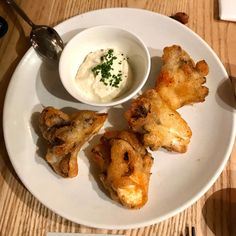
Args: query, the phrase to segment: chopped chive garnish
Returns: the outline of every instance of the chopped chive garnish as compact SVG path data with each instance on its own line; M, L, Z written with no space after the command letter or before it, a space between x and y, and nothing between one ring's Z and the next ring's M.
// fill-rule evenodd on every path
M109 49L106 54L100 57L101 63L96 66L92 68L92 71L95 75L96 76L100 74L101 74L101 78L100 80L105 86L110 85L110 86L118 88L120 83L122 80L122 71L120 70L119 69L118 74L111 74L111 70L112 71L115 69L111 66L113 65L113 61L117 59L117 57L113 55L114 51L113 49ZM120 64L123 62L119 61L118 64ZM121 54L122 56L125 54ZM125 58L124 59L125 61Z

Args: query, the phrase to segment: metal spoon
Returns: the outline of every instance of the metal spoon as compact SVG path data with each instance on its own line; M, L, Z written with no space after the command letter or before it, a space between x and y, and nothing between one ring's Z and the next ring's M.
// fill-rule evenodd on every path
M48 60L52 62L57 62L64 47L64 44L61 38L57 32L51 27L44 25L35 25L29 18L21 8L12 0L5 0L7 4L13 8L32 28L30 35L30 40L33 47L38 54L44 59Z

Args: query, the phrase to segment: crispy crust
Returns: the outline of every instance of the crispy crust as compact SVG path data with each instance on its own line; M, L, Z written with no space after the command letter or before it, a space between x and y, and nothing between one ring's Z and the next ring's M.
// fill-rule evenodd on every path
M197 103L200 102L204 102L207 95L209 91L207 87L203 86L206 81L205 77L209 73L209 69L207 64L203 59L195 64L188 54L179 46L173 45L173 46L164 48L164 52L162 57L163 63L161 70L156 82L156 89L165 102L174 110L175 110L187 104Z
M108 115L104 113L97 113L93 111L79 111L75 113L70 116L55 108L51 107L47 107L40 113L39 124L43 136L48 142L48 148L47 153L45 158L57 174L63 177L75 177L78 173L77 155L82 145L90 138L100 130L104 123Z
M170 151L174 151L182 153L186 151L192 134L191 130L186 122L182 118L178 112L170 108L163 100L157 92L153 89L147 91L140 96L132 102L131 107L125 112L125 116L131 129L141 135L142 142L144 146L149 147L153 150L157 150L158 148L163 147Z
M148 191L150 175L150 170L153 163L153 158L141 144L134 133L130 131L113 131L111 132L106 132L101 139L101 142L92 149L93 159L100 170L100 178L105 188L109 191L111 198L119 202L123 205L129 208L140 208L147 202L148 196Z

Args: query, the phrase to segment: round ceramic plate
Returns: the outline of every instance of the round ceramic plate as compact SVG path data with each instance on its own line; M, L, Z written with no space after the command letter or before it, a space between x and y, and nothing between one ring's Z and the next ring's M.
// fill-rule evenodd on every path
M185 154L171 153L161 149L153 153L154 161L150 183L148 203L140 210L130 210L123 207L109 198L98 181L89 159L91 147L98 141L99 135L96 136L83 146L78 156L79 172L78 177L71 179L63 179L54 173L43 158L45 154L45 143L41 140L38 130L38 117L44 106L52 106L68 111L75 109L88 109L100 111L105 111L105 108L92 107L79 103L68 95L60 82L57 68L43 64L31 47L21 61L12 77L5 100L3 121L5 142L12 163L17 173L24 184L33 195L46 206L63 217L78 223L98 228L121 229L139 227L153 224L172 216L187 208L205 193L221 173L229 157L233 145L235 130L235 119L232 105L234 100L232 91L227 79L227 74L219 59L209 46L197 35L185 26L170 18L153 12L135 9L115 8L117 9L105 9L86 13L72 18L58 25L56 29L66 42L78 32L91 26L107 24L116 25L132 31L139 35L147 45L150 51L152 64L149 79L143 90L153 86L161 65L161 58L163 47L178 44L190 54L194 60L205 59L209 65L210 69L206 84L209 89L209 94L204 103L183 107L179 111L192 129L193 135L188 150ZM126 121L122 117L128 103L121 106L108 108L109 118L101 132L108 127L115 129L121 129L127 127Z

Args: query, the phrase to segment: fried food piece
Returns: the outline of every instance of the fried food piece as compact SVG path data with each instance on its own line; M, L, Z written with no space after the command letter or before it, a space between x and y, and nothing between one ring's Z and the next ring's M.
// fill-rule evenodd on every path
M43 136L48 142L48 148L47 153L45 158L52 167L56 173L63 177L75 177L78 173L77 155L82 145L90 138L100 130L104 123L108 115L104 113L97 113L93 111L79 111L75 113L70 116L66 114L59 110L52 107L46 107L40 114L39 122L39 126Z
M109 192L112 199L117 201L129 208L141 208L147 201L150 175L150 171L153 163L153 158L141 144L134 133L130 131L111 131L105 133L101 139L101 142L92 149L93 159L101 171L100 178L104 186Z
M178 109L186 104L196 103L205 101L205 98L208 94L208 88L202 85L206 82L205 76L208 74L209 70L207 63L203 60L200 61L195 64L188 54L179 46L173 45L173 46L164 48L164 53L162 57L163 63L160 74L158 77L156 84L156 89L165 102L174 110Z
M165 148L170 151L173 151L182 153L186 152L192 133L190 128L186 122L182 118L178 112L170 108L163 100L157 92L153 89L145 91L145 93L137 98L131 103L131 107L125 112L125 116L131 129L135 132L139 133L143 142L144 146L149 147L153 150L156 150L161 147Z

